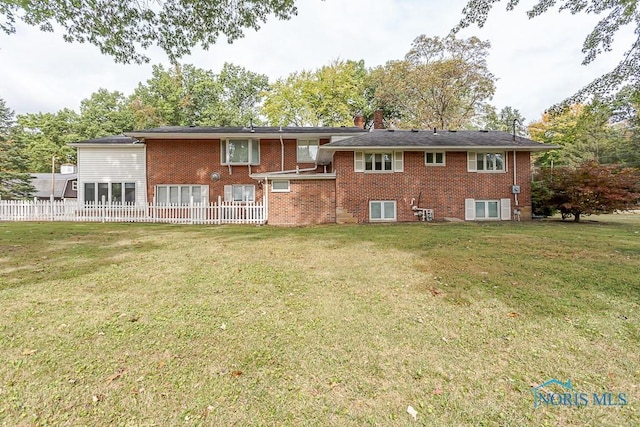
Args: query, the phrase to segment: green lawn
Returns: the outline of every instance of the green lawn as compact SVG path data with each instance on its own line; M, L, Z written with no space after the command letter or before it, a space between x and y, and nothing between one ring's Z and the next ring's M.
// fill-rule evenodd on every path
M321 426L466 425L640 425L640 215L607 216L581 224L547 221L530 223L434 224L284 228L245 226L182 226L137 224L0 223L0 425L317 425ZM571 381L575 392L626 394L626 406L596 406L590 401L586 407L544 406L534 410L532 387L552 378ZM418 412L416 421L406 412L409 405Z

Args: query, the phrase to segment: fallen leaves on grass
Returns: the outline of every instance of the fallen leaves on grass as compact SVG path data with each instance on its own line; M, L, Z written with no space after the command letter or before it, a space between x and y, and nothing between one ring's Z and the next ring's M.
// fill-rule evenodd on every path
M511 312L507 314L507 317L513 318L517 318L520 317L520 314L515 312Z
M109 383L110 383L116 380L122 376L126 373L126 370L123 368L119 368L116 372L108 377L106 382Z

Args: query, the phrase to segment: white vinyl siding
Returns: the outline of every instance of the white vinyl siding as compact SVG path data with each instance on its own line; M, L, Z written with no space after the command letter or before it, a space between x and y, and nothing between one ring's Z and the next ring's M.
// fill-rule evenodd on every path
M354 153L354 171L357 172L380 173L389 172L403 172L403 167L404 159L403 152L399 151L395 152L377 152L358 151Z
M370 201L369 206L369 220L373 222L382 221L397 221L396 205L396 201Z
M221 163L227 165L256 165L260 164L260 158L259 141L246 139L230 139L221 141Z
M100 185L102 193L108 198L111 183L135 183L135 203L142 204L147 202L146 196L147 192L145 147L144 143L133 146L85 147L78 147L77 153L78 169L78 200L86 201L85 192L85 183L94 183L96 188Z
M496 200L485 200L465 199L465 220L511 220L511 201L507 198Z

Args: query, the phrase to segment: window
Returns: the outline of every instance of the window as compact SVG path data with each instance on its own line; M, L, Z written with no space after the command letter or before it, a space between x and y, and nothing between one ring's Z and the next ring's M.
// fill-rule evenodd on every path
M255 185L224 185L224 198L226 202L255 202Z
M500 203L496 200L492 201L475 201L475 215L476 219L499 219L499 212L498 205Z
M199 185L158 185L156 188L155 203L159 205L174 205L185 206L191 204L191 198L193 198L193 202L198 204L203 203L208 203L208 187Z
M71 187L72 191L77 191L78 187L77 182L77 180L73 180L71 183Z
M369 206L369 217L370 221L396 221L396 201L370 201Z
M503 199L495 200L485 200L465 199L465 220L511 220L511 201L508 197Z
M444 166L445 164L445 153L443 152L426 152L425 155L425 163L426 165L437 166Z
M354 172L403 172L403 152L354 152Z
M272 187L272 192L289 192L290 190L290 181L288 180L273 180L275 181L272 181L271 189Z
M112 183L84 183L84 203L102 203L103 200L108 203L115 203L120 204L124 202L128 204L135 203L136 199L135 192L136 183L129 183L116 182Z
M505 159L505 152L468 152L468 171L473 172L479 171L484 172L502 172L506 170Z
M297 140L297 163L314 163L316 159L318 151L319 144L319 140Z
M255 164L260 164L259 141L251 140L243 139L245 140L230 140L222 141L221 146L221 154L222 164L229 164L231 165L236 164L240 165Z

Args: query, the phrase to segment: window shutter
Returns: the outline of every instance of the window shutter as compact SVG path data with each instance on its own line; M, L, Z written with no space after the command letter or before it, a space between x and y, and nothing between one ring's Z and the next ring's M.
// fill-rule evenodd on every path
M209 204L209 187L208 185L204 185L202 186L201 187L201 199L203 199L196 202L198 203Z
M225 185L224 188L224 201L227 202L232 202L233 200L233 186L231 185Z
M511 220L511 210L510 199L506 198L504 199L500 199L501 213L501 220Z
M403 172L403 152L399 151L398 152L394 152L394 160L395 162L394 167L394 171L397 172Z
M468 172L476 172L477 170L477 153L475 152L467 152L468 158L468 162L467 169L468 167Z
M475 220L475 199L465 199L465 220Z
M365 168L364 161L364 152L360 152L356 151L358 152L354 152L354 171L357 172L364 172L364 166Z
M255 165L259 165L260 163L260 145L259 140L251 140L249 141L250 147L250 164Z
M220 143L220 156L221 164L225 164L227 163L226 154L226 147L227 143L226 140L221 140Z

